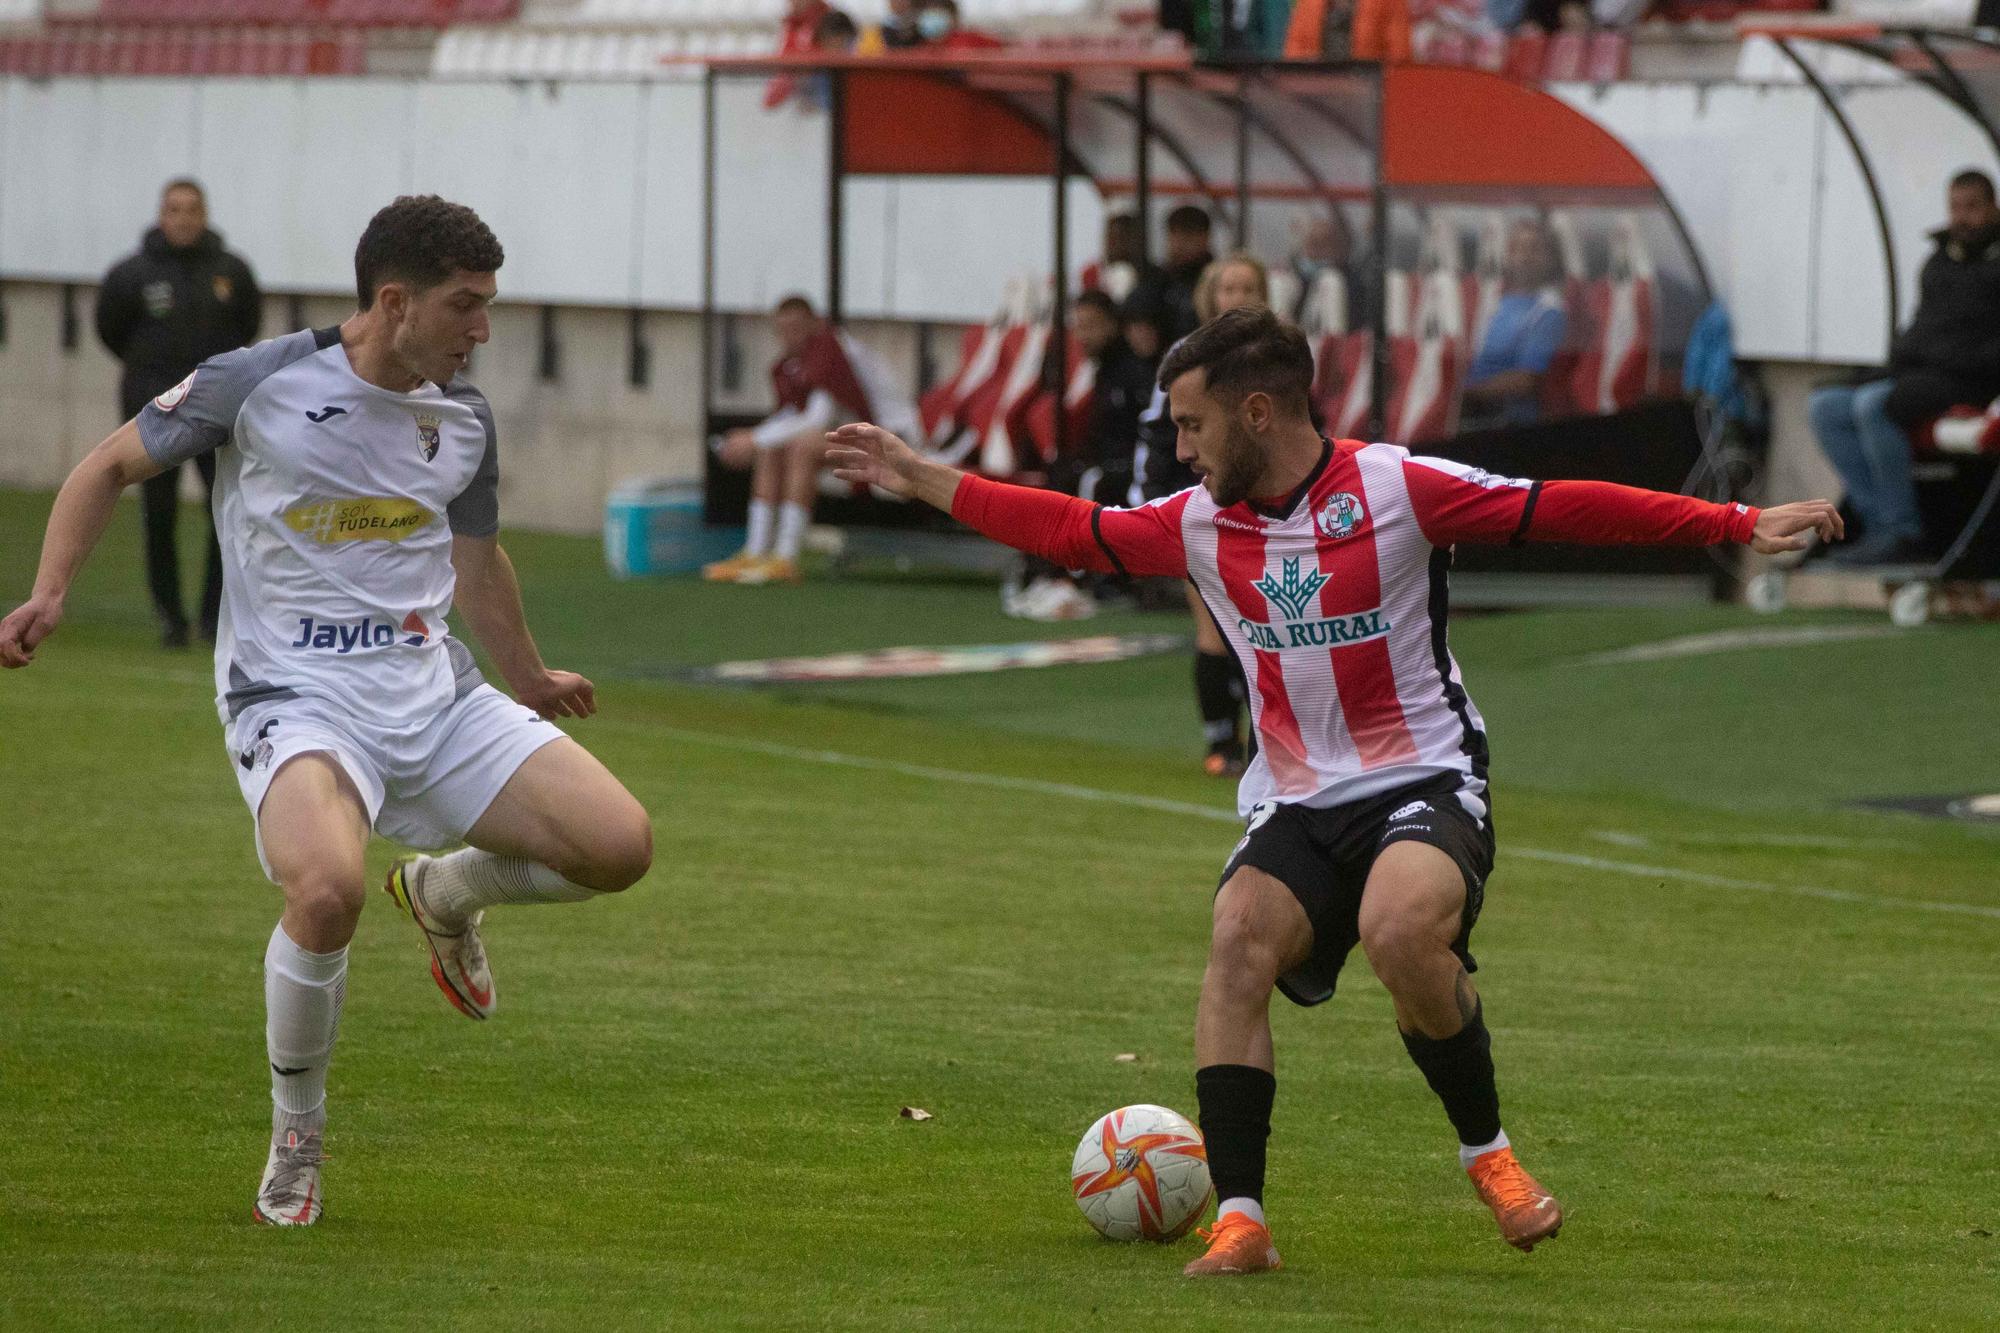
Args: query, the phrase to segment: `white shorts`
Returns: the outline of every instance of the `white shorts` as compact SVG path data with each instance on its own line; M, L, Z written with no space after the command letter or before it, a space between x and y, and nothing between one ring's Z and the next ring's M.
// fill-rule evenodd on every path
M382 837L417 849L430 850L458 844L529 755L566 733L489 685L479 684L419 728L385 730L357 718L328 700L306 697L275 700L248 708L224 729L232 768L255 823L272 779L290 758L315 751L330 754L355 785L365 804L372 829ZM274 881L259 827L256 841L260 865Z

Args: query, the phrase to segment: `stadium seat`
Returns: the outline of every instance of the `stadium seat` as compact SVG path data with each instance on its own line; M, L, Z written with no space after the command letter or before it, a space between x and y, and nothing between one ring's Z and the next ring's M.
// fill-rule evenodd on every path
M1636 216L1627 213L1613 224L1608 272L1585 283L1584 302L1587 321L1581 353L1571 377L1571 393L1576 407L1584 412L1607 413L1634 405L1650 391L1656 377L1658 354L1657 309L1653 266Z
M1547 57L1548 37L1540 29L1530 27L1513 33L1507 39L1504 61L1500 71L1507 77L1524 83L1537 83L1541 81Z
M1630 76L1631 44L1629 35L1620 31L1602 30L1592 34L1589 40L1584 77L1594 83L1608 83L1622 80Z
M1548 40L1541 78L1551 82L1574 82L1583 78L1587 60L1587 35L1579 31L1565 31L1552 35Z

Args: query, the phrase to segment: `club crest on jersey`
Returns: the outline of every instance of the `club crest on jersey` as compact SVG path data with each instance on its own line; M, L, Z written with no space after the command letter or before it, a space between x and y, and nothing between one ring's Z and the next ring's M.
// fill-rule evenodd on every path
M441 446L441 418L434 415L419 413L415 418L419 447L422 457L426 463L433 461Z
M1340 492L1330 497L1315 515L1316 526L1324 536L1337 540L1351 536L1366 519L1361 499L1352 493Z

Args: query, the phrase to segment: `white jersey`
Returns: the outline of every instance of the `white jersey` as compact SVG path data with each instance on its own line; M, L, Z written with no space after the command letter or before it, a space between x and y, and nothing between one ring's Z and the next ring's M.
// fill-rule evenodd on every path
M136 420L150 458L167 466L215 451L214 519L225 574L215 659L218 710L226 723L257 702L305 696L325 699L381 728L416 726L480 683L469 652L446 633L456 578L450 558L453 535L492 537L498 529L496 440L485 397L461 380L400 394L368 383L355 374L336 328L295 333L206 360L186 381L146 405Z

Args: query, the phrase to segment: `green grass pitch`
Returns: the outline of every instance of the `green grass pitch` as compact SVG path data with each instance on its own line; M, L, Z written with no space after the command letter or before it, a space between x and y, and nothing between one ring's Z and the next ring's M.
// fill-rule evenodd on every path
M573 727L653 812L660 856L649 880L610 902L496 911L487 928L502 1000L495 1022L468 1024L433 989L411 927L378 899L361 920L332 1089L327 1218L308 1233L273 1233L250 1221L268 1117L259 961L278 903L259 873L212 709L205 659L153 648L128 506L37 665L0 679L0 1329L66 1328L1059 1328L1978 1329L2000 1324L2000 889L1995 831L1849 811L1848 796L2000 789L1988 704L2000 627L1941 627L1906 636L1616 666L1581 665L1589 652L1696 631L1772 624L1718 608L1465 617L1453 642L1492 732L1501 856L1476 941L1510 1134L1569 1212L1562 1238L1529 1257L1503 1247L1456 1166L1448 1125L1398 1045L1386 999L1357 956L1334 1003L1310 1012L1275 1003L1280 1078L1268 1202L1287 1271L1252 1281L1186 1284L1177 1271L1198 1250L1101 1243L1067 1198L1069 1152L1095 1115L1143 1099L1193 1112L1190 1036L1212 885L1233 838L1226 791L1196 773L1184 658L941 680L750 692L698 690L659 679L662 665L892 644L1014 641L1043 631L1000 619L990 587L887 578L758 590L607 582L590 542L511 538L548 657L597 676L603 715ZM0 494L0 599L26 592L48 496ZM1060 632L1173 628L1173 618L1118 616ZM1109 793L1089 802L1037 789L1050 782Z

